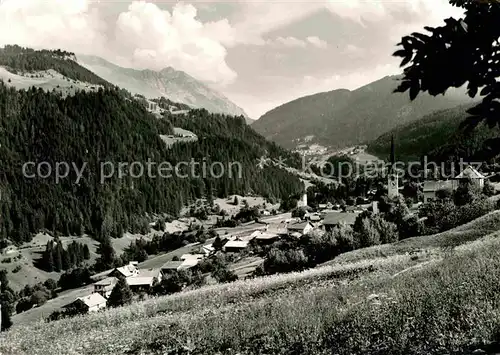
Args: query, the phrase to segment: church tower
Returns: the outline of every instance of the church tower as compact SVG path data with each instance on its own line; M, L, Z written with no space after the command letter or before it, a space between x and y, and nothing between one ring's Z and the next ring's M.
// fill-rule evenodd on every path
M395 198L399 196L399 187L398 185L399 181L397 171L395 168L395 164L396 162L395 157L395 153L394 136L392 136L391 139L390 165L388 175L388 197L391 199Z

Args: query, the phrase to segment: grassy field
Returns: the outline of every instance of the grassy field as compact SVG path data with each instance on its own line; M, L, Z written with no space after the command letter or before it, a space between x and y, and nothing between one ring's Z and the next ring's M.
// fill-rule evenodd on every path
M496 212L447 233L405 241L384 247L382 253L371 248L346 254L333 263L303 272L259 278L227 284L210 286L165 297L149 299L127 307L47 324L37 323L16 326L0 340L0 354L295 354L467 354L479 349L489 352L499 346L500 321L500 241L498 230L500 226L500 213Z
M39 269L34 266L34 262L41 257L42 253L45 249L47 241L53 238L46 234L40 233L35 236L31 242L23 245L18 248L12 248L9 253L0 254L0 269L6 269L8 272L9 286L18 291L28 284L32 285L46 280L50 278L57 280L62 273L53 272L49 273ZM89 263L94 263L98 256L96 250L99 243L87 236L81 237L61 237L60 239L65 246L74 241L88 246L90 251L90 258Z

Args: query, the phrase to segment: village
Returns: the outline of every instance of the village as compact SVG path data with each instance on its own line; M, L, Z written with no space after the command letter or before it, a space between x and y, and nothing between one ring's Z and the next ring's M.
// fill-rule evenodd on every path
M259 212L263 215L259 220L247 223L242 227L216 229L219 246L215 246L214 238L204 243L193 243L187 247L191 251L174 257L157 267L145 267L152 264L151 260L141 263L133 261L127 265L102 272L93 276L94 283L89 294L76 298L62 307L63 309L78 304L86 312L94 312L107 308L107 301L120 278L124 279L134 294L149 294L155 285L161 283L162 279L183 270L195 271L206 260L218 254L232 255L238 268L246 271L237 277L248 277L265 261L252 253L253 246L268 247L281 240L298 240L312 233L321 235L343 226L353 226L360 215L365 212L379 213L379 202L373 199L376 191L370 191L367 197L358 199L359 204L351 206L343 206L331 203L319 204L314 209L308 206L307 194L304 194L296 209L302 210L301 216L293 217L288 212L273 217L265 209ZM439 193L447 190L454 191L463 184L472 180L478 187L483 188L488 177L482 174L470 165L452 180L427 180L422 183L423 201L414 204L410 209L410 216L418 216L419 207L423 204L431 202L438 197ZM387 188L389 197L393 199L398 197L402 189L396 176L389 174ZM163 259L161 254L158 258ZM418 220L423 221L425 217Z

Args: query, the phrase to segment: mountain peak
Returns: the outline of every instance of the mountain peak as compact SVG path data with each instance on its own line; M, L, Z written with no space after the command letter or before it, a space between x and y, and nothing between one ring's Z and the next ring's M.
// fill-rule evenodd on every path
M197 80L185 72L168 66L158 71L150 70L152 69L139 70L128 68L123 68L98 57L79 56L79 59L83 66L110 82L135 94L140 94L148 98L152 98L165 97L172 101L186 104L193 108L204 108L213 113L226 114L230 115L247 117L246 113L222 94L210 87L204 83Z

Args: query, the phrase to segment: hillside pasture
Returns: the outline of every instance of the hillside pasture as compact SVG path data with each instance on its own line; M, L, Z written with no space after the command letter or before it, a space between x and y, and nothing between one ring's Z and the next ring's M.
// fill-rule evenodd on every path
M5 354L69 353L76 354L238 354L332 354L368 353L373 354L412 354L471 353L475 350L491 350L496 346L500 327L500 240L497 232L500 221L500 215L497 211L451 231L388 245L386 255L378 255L370 248L345 254L338 262L301 272L238 281L228 284L208 286L164 297L150 299L124 307L82 317L45 324L37 323L16 326L4 336L0 351Z
M57 272L46 272L36 267L36 261L40 259L48 241L54 238L46 233L39 233L34 237L30 243L26 243L16 248L10 248L11 253L0 255L0 268L8 271L9 286L17 292L26 285L33 285L40 282L43 282L50 278L58 280L61 274ZM82 236L80 237L59 237L65 247L74 241L88 246L90 251L90 260L87 262L91 264L98 258L97 247L99 243L88 236Z

